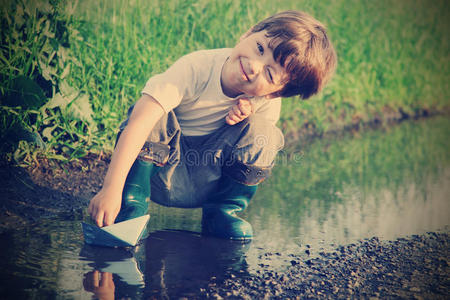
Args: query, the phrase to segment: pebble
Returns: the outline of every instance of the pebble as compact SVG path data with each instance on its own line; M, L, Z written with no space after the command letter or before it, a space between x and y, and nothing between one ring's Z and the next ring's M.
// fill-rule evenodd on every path
M450 286L442 284L442 280L447 280L450 273L450 268L448 263L450 255L450 244L449 233L440 233L431 235L427 235L390 242L380 241L377 237L346 246L340 246L334 252L326 253L319 258L314 258L303 261L301 256L291 255L290 266L285 271L279 272L264 270L244 279L238 276L221 284L208 286L206 290L213 299L221 299L219 293L229 298L252 299L269 299L340 298L349 299L356 298L375 299L398 298L429 299L440 298L445 300L450 293ZM239 293L235 292L234 289L239 289ZM430 291L429 286L435 287Z
M221 300L224 298L222 297L217 293L215 293L211 295L211 298L217 300Z

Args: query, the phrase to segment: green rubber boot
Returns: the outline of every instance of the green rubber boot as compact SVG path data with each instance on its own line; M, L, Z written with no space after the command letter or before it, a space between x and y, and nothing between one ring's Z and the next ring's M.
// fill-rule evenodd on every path
M230 239L243 240L252 239L253 233L251 224L237 216L236 213L244 210L248 205L250 200L257 190L257 185L246 185L238 182L224 174L219 184L219 190L203 205L202 228L202 233L206 235L211 235L217 237Z
M122 195L122 202L120 211L115 221L116 223L142 216L147 214L150 197L150 179L160 168L152 162L137 159L134 163L129 172L125 183Z

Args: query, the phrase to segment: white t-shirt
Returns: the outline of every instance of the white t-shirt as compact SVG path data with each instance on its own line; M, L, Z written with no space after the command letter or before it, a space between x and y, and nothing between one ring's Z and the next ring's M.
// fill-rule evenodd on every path
M220 79L222 67L232 50L228 48L223 49L201 50L185 55L178 60L163 73L155 75L148 80L142 92L151 96L158 101L166 113L172 110L175 112L183 134L187 136L197 136L209 134L225 125L225 119L230 109L242 96L234 98L227 97L222 90ZM267 99L263 97L253 97L251 101L254 113L262 115L270 122L274 124L278 121L281 107L281 98Z

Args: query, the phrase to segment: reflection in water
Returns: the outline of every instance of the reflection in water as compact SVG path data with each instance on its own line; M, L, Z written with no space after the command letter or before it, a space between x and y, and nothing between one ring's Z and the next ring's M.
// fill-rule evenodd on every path
M108 272L103 272L96 270L87 273L84 278L83 285L85 290L94 294L96 298L103 300L110 300L115 299L115 285L113 279L113 274Z
M157 298L196 295L199 291L199 287L203 286L213 278L219 281L232 274L245 275L247 266L244 256L251 244L237 241L232 241L207 237L202 237L198 234L179 231L159 231L151 234L145 241L145 261L146 295L151 295Z
M335 141L329 140L319 140L306 147L291 150L290 157L281 155L279 165L274 171L271 180L265 184L250 207L248 214L257 234L254 246L248 255L249 266L256 266L259 259L258 253L265 251L304 253L306 249L313 255L324 249L331 249L340 244L352 243L358 240L375 236L384 239L392 239L403 236L439 230L449 230L450 216L450 119L438 118L424 122L405 123L393 128L369 132L359 136L348 136Z
M144 284L143 275L139 268L136 260L134 254L138 247L131 250L120 248L111 248L92 246L85 244L80 253L81 260L86 261L92 269L84 275L83 284L85 290L93 293L97 297L101 299L113 299L116 286L119 293L119 298L124 297L130 297L135 298L140 294Z
M244 276L247 267L244 255L249 247L249 243L202 237L198 234L184 231L158 231L150 234L148 238L137 248L133 252L123 249L112 249L94 246L84 246L80 254L83 260L88 261L92 269L84 275L83 284L85 290L91 292L97 297L103 299L113 299L114 294L117 298L129 297L133 299L143 297L153 296L157 298L169 298L183 296L196 295L201 287L206 285L213 278L218 281L234 273Z
M348 244L360 239L376 236L383 239L394 239L402 236L416 234L434 230L443 229L449 224L450 210L450 201L445 200L450 196L450 176L450 169L444 170L442 176L438 182L428 180L422 184L418 185L414 183L405 184L396 190L382 189L366 195L360 190L351 186L345 186L339 196L345 199L345 201L337 201L329 208L323 212L313 211L297 221L301 230L296 239L297 242L311 244L322 247L326 244ZM426 199L422 194L424 186L427 193Z
M450 120L441 117L424 121L404 123L394 127L331 139L318 140L309 145L301 145L282 154L270 180L263 183L243 216L253 224L256 236L251 245L203 237L191 232L162 230L175 229L200 232L201 210L165 208L152 204L149 228L153 232L140 246L132 251L83 246L80 221L46 220L31 227L1 232L0 237L2 248L0 256L0 294L9 299L40 298L90 298L95 293L113 293L116 297L145 298L152 296L156 298L198 295L199 288L215 277L217 281L231 275L242 276L262 271L261 267L277 270L290 265L290 254L313 256L321 251L375 236L386 240L424 232L450 229Z

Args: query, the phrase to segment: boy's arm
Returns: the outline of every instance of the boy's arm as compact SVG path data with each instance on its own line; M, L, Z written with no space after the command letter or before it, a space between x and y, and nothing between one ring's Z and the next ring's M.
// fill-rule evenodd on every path
M113 224L116 217L121 207L122 193L126 178L131 167L139 153L153 127L163 115L164 111L160 104L151 96L144 94L136 103L133 110L127 125L121 134L114 151L104 180L103 187L91 201L88 210L89 214L99 227L105 226Z

